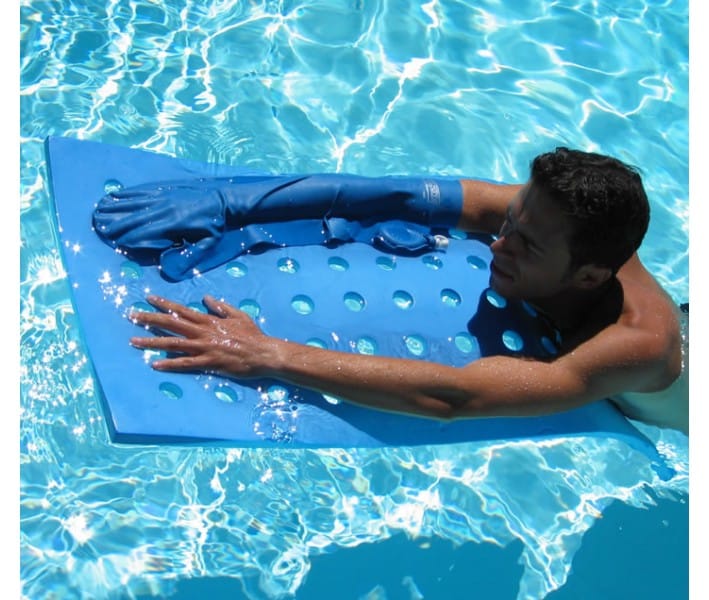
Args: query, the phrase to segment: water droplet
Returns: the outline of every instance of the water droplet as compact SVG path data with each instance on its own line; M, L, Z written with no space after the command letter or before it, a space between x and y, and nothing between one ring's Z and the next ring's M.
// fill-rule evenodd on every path
M109 194L114 193L123 189L123 184L119 181L115 179L108 179L104 184L104 190L105 194Z

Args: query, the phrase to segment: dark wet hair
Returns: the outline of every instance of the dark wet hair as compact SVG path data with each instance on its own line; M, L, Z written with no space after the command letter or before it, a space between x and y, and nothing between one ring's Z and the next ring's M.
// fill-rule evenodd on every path
M585 264L593 264L609 268L615 273L637 250L647 230L649 222L649 204L638 170L612 157L559 147L555 151L539 155L532 161L530 178L532 183L548 194L551 200L557 204L575 226L569 240L572 268L577 268Z

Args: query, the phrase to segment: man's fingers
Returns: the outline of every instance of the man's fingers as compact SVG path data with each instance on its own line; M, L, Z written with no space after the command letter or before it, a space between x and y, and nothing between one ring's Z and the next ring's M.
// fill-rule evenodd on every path
M135 311L130 314L129 318L136 324L146 326L152 329L158 329L181 336L190 337L196 337L200 331L199 326L189 320L184 319L174 313L158 313L139 311Z
M213 312L221 317L237 317L243 313L243 312L227 303L217 299L210 295L206 295L204 298L205 305Z
M152 367L156 370L161 371L184 372L202 371L209 366L207 357L203 355L198 356L185 356L174 358L158 360L152 363Z
M197 350L197 343L184 337L134 337L129 341L135 348L143 349L162 350L168 352L176 352L189 354Z
M188 307L176 302L171 301L161 297L152 295L147 297L147 300L150 304L164 313L174 318L177 317L193 323L204 323L212 320L209 316L202 312ZM143 314L160 314L158 313L140 313Z
M171 301L165 298L151 295L146 298L150 304L164 313L176 316L194 323L206 323L213 319L211 316L183 305L179 303ZM218 300L209 294L204 297L204 303L208 309L218 316L224 318L243 316L243 312L224 301Z

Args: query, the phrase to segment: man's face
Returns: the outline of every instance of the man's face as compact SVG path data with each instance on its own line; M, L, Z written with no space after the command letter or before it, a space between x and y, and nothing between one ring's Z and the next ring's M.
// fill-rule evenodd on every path
M571 288L574 284L569 272L571 260L568 244L571 228L570 222L548 198L535 186L528 182L513 199L508 208L507 217L495 242L491 244L492 256L490 286L504 297L529 300L548 298Z

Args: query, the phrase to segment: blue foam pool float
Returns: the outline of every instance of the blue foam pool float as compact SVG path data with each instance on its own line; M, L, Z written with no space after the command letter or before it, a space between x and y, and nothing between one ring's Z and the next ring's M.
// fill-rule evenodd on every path
M614 437L643 452L666 477L670 472L656 448L609 401L600 401L562 413L539 417L465 419L447 422L368 409L274 380L239 381L210 375L158 373L149 367L155 355L130 347L128 339L139 332L127 317L132 308L148 308L144 297L149 293L161 295L204 311L200 300L209 293L247 311L267 334L331 349L421 359L461 366L481 356L495 354L553 356L558 342L553 331L525 303L511 303L489 290L489 240L452 230L431 230L431 235L447 235L447 248L402 255L364 243L270 246L256 248L207 271L181 281L171 281L162 276L159 265L110 247L92 230L92 213L97 203L109 190L154 182L204 177L231 177L250 173L247 169L185 160L142 150L53 136L45 141L51 185L63 257L81 330L96 376L111 438L116 442L148 444L164 443L291 447L375 447L577 436ZM277 239L288 239L288 227L312 226L312 222L273 224Z

